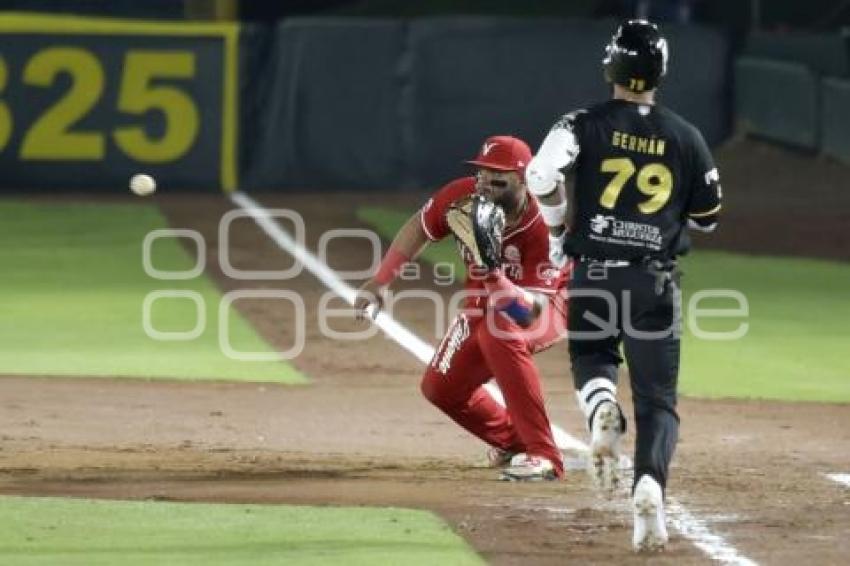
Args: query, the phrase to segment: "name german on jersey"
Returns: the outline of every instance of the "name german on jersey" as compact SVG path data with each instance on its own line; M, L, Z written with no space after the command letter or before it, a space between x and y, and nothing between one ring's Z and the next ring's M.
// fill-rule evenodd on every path
M661 138L648 138L637 136L616 130L614 129L611 144L614 147L651 155L663 156L666 148L666 140Z

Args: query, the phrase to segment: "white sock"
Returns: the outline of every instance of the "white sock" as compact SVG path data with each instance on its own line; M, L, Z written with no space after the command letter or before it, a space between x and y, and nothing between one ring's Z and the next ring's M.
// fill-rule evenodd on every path
M589 431L591 426L590 419L594 414L600 403L608 401L617 405L616 393L617 391L616 385L610 380L604 377L597 377L588 381L576 394L578 403L585 416L587 426Z

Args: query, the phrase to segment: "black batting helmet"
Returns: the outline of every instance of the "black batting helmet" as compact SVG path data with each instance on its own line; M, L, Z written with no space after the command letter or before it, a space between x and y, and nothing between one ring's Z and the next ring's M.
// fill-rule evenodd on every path
M636 92L642 92L656 88L666 71L668 56L667 42L656 25L644 20L629 20L619 26L605 50L606 54L603 60L603 66L607 80Z

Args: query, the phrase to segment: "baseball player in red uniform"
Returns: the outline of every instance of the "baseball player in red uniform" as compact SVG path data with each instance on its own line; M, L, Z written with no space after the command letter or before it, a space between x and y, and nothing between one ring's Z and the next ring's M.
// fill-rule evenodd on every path
M467 268L465 304L440 343L421 381L421 391L427 399L461 426L490 445L490 464L502 468L501 478L508 480L556 479L563 475L562 455L555 445L543 400L539 372L531 356L551 346L566 334L565 296L562 290L566 269L555 268L548 258L548 232L536 201L526 188L523 171L533 155L524 141L510 136L488 137L477 157L469 163L477 168L476 175L457 179L444 186L399 230L374 278L363 284L357 306L359 318L364 319L371 304L375 314L383 305L385 291L406 262L412 261L430 242L438 241L452 233L447 220L448 210L472 199L494 203L504 212L500 253L491 267L478 264L469 250L460 245ZM482 385L494 377L504 395L506 408L499 405Z

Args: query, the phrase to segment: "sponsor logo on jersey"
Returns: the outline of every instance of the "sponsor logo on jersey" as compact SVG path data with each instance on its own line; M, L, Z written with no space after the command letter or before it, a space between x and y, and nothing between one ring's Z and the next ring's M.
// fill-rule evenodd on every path
M507 277L516 282L522 278L523 268L521 263L522 259L520 250L516 245L510 244L504 248L502 253L503 263L503 269Z
M654 251L660 250L662 245L662 237L660 229L654 225L630 221L619 220L612 216L605 216L598 214L590 220L591 233L588 238L597 241L613 244L647 248Z
M553 267L548 267L543 270L541 274L542 278L547 286L552 285L555 279L559 276L560 272L557 268Z
M605 216L598 214L590 220L590 224L591 230L597 234L601 234L610 227L611 222L616 219L612 216Z
M503 256L508 262L515 263L519 263L521 260L521 255L520 251L516 245L510 244L504 248Z

